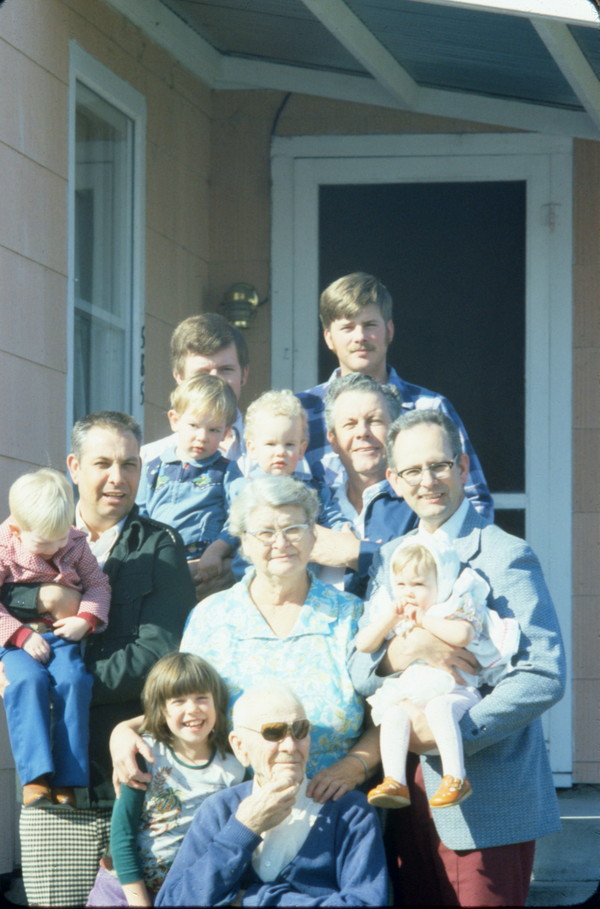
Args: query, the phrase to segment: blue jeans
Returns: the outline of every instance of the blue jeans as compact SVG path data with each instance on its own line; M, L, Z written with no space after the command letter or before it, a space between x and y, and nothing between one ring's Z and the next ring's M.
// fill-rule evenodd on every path
M10 645L0 649L0 658L4 664L8 685L5 690L4 701L12 750L20 780L23 785L45 774L50 774L52 786L88 786L89 710L93 680L83 664L79 643L66 640L49 632L42 635L52 648L49 661L44 664L35 659L23 650Z

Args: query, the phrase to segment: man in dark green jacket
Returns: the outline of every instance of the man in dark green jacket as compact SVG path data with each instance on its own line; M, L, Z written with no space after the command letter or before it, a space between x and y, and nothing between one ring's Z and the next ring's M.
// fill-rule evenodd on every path
M110 580L112 594L108 628L102 633L86 637L84 659L94 680L90 718L90 789L78 791L78 808L67 815L64 810L24 809L20 824L23 876L29 902L49 906L83 906L94 881L100 857L107 845L111 808L114 797L108 741L114 725L141 712L139 697L149 668L163 655L178 648L186 617L196 601L182 543L177 533L162 523L138 516L135 500L140 474L141 429L133 418L121 413L106 411L86 416L75 425L72 435L72 451L67 460L72 479L79 489L76 525L87 532L90 546ZM21 585L12 591L12 604L45 608L58 597L80 596L75 592L54 584L30 589Z

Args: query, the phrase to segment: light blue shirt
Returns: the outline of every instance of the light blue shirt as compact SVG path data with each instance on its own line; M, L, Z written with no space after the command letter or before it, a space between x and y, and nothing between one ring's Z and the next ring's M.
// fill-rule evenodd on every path
M214 666L226 682L230 694L229 709L244 689L265 681L265 677L273 676L296 691L302 702L311 725L311 747L307 768L308 777L343 758L362 732L364 701L355 691L348 671L347 660L362 609L362 602L352 595L323 584L311 575L311 584L306 601L291 632L284 639L276 636L251 599L248 587L255 574L252 569L233 587L205 599L191 611L179 649L200 655Z

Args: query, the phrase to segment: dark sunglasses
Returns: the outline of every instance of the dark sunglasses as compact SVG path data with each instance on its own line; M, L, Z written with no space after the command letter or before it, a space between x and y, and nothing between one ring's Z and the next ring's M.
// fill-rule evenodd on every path
M286 738L288 734L292 735L294 739L299 740L305 739L310 730L310 722L306 719L294 721L290 724L284 722L264 723L259 730L249 727L243 727L260 734L267 742L280 742Z

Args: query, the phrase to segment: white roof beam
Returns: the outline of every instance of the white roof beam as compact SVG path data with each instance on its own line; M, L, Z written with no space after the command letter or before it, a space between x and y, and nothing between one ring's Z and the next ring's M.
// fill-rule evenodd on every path
M598 26L600 22L599 13L591 0L412 0L427 5L437 5L462 8L480 11L517 16L532 19L540 19L558 21L569 25L590 26Z
M191 73L210 86L218 76L221 68L222 55L158 0L103 0L108 4L140 28L155 42L169 52Z
M421 88L417 103L410 112L483 123L514 129L600 140L600 131L585 112L562 110L546 105L487 97L475 94ZM308 70L293 66L232 58L224 59L220 78L212 86L217 89L270 89L380 106L392 109L407 109L401 103L371 77L344 75L317 70Z
M600 82L576 42L567 26L554 22L544 22L540 20L534 20L532 24L582 104L596 125L600 128Z
M371 73L374 78L404 106L413 108L419 92L419 86L383 45L375 37L359 18L351 11L343 0L301 0L309 10L348 51Z

